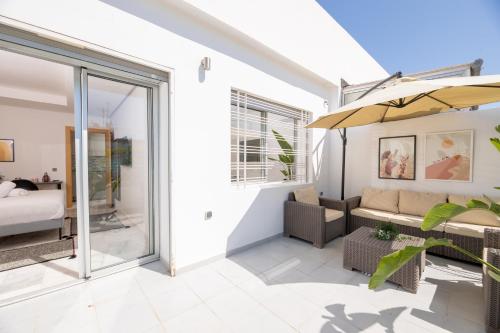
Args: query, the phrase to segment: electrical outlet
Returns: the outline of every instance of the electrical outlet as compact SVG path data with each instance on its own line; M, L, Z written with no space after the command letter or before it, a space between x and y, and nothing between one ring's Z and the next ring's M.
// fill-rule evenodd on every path
M206 211L205 214L205 220L207 220L211 219L213 214L212 215L212 211Z

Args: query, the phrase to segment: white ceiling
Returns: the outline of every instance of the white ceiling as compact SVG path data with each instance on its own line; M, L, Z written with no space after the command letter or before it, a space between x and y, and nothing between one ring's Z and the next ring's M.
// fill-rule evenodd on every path
M4 104L24 107L45 109L57 111L73 112L73 67L43 60L11 52L0 50L0 104Z
M73 67L7 51L0 50L0 105L6 105L54 111L73 112L74 107L73 102ZM88 85L89 85L88 100L89 113L94 116L106 114L110 115L133 91L135 86L130 84L89 76Z

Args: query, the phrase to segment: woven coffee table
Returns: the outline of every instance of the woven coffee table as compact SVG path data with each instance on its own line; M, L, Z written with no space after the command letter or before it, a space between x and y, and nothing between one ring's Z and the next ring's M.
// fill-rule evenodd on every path
M384 241L374 237L375 229L367 227L361 227L344 238L344 250L343 265L345 269L354 270L354 269L365 273L372 274L376 271L377 265L380 259L384 256L396 251L404 248L408 245L415 246L421 246L425 243L423 238L404 235L400 235L400 240ZM387 280L402 286L406 290L416 293L419 281L425 266L425 250L421 254L413 258L398 271Z

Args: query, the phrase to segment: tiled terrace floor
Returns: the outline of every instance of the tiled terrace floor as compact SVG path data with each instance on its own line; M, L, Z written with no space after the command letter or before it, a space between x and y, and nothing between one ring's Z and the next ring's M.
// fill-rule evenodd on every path
M389 283L375 293L367 289L368 278L360 273L342 269L342 238L334 241L321 251L302 241L282 238L172 278L167 276L164 269L158 262L86 283L28 301L0 308L0 332L121 332L274 332L412 332L483 332L481 273L479 268L428 255L426 271L417 294L411 294Z

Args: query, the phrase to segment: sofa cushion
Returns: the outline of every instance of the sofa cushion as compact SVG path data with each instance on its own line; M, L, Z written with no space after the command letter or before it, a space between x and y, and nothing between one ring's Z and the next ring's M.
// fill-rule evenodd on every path
M484 238L484 230L488 228L495 229L500 231L500 227L495 227L479 225L476 225L468 223L450 222L445 223L445 234L453 234L477 238Z
M338 219L343 217L344 216L344 212L342 211L331 209L325 208L325 222L330 222Z
M420 228L421 224L422 224L424 219L422 216L418 216L406 214L395 214L390 218L390 222L397 224L411 227ZM440 232L444 231L444 223L439 225L432 229L432 230Z
M428 210L429 210L436 205L442 203L446 203L447 198L447 194L443 193L439 193L419 192L414 191L400 190L399 193L399 211L400 213L418 216L425 216Z
M351 210L351 215L353 215L378 221L385 222L390 222L391 216L392 218L395 214L394 213L378 210L366 208L356 208Z
M319 198L314 187L313 186L309 186L309 187L298 189L294 191L295 199L298 202L316 205L319 206Z
M479 209L475 209L454 217L451 221L456 222L481 225L486 226L500 227L500 218L492 212L484 210ZM462 206L466 206L467 202L471 200L478 200L484 202L489 205L491 204L490 200L483 196L476 196L456 195L450 194L448 200L451 203L457 204Z
M365 208L385 211L388 212L398 213L398 198L399 200L398 190L388 190L373 188L364 188L362 196L360 206L361 208Z

